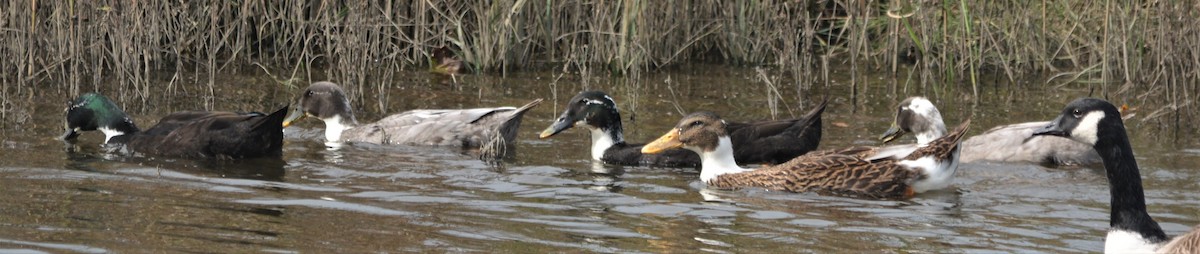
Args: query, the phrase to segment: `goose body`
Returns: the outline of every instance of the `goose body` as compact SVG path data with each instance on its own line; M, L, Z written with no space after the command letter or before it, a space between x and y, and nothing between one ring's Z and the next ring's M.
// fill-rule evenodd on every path
M141 131L126 114L109 99L99 94L89 93L78 97L67 110L66 119L66 132L61 138L65 140L73 140L79 135L79 131L99 130L106 135L105 144L119 151L146 155L188 158L254 158L280 155L283 141L282 123L287 111L287 106L271 114L198 111L187 111L172 113L162 118L159 123L147 130Z
M298 105L285 122L286 126L303 117L311 116L322 120L326 124L325 133L326 141L334 143L347 142L359 142L394 145L458 146L465 148L479 148L492 143L496 143L510 146L514 144L517 131L526 112L541 103L541 99L535 100L519 108L507 107L464 109L411 110L392 115L373 123L359 125L350 107L349 102L343 90L336 84L329 82L316 82L308 87L300 99Z
M1047 135L1065 137L1091 146L1099 155L1104 165L1109 184L1111 198L1110 225L1105 241L1105 253L1195 253L1200 252L1200 232L1195 228L1190 232L1172 240L1167 237L1160 227L1147 212L1139 168L1133 154L1120 113L1115 106L1103 100L1091 98L1083 98L1074 101L1067 105L1059 116L1048 124L1032 133L1035 135Z
M598 91L585 91L573 97L560 117L540 134L540 138L548 138L576 126L580 126L589 130L591 137L591 159L615 165L674 167L693 167L701 165L701 158L695 153L682 149L668 149L656 154L644 154L640 151L645 144L627 142L624 138L621 117L614 100L605 93ZM784 162L813 150L819 145L821 134L821 116L828 102L824 102L801 118L745 123L730 123L726 127L731 134L731 143L737 163L746 164L775 164Z
M1016 124L998 126L981 134L966 139L963 143L963 154L961 160L965 162L983 161L1025 163L1032 163L1055 166L1066 165L1088 165L1099 164L1101 160L1099 155L1089 145L1066 138L1054 136L1033 136L1034 131L1049 124L1049 122L1029 122Z
M969 120L953 132L900 155L875 158L880 149L860 147L824 151L798 157L782 164L754 169L741 168L733 161L731 141L719 116L709 112L698 112L685 117L671 131L643 148L642 152L649 153L681 147L698 153L702 159L701 180L710 186L725 189L749 187L758 187L795 192L823 192L873 198L904 199L918 193L947 186L957 166L958 145L969 124Z

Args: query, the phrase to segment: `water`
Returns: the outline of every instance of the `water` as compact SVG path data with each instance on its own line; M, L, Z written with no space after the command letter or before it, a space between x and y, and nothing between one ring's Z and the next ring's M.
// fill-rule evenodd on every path
M953 187L904 201L884 201L760 190L715 191L703 189L696 170L597 166L589 162L587 133L575 128L546 141L535 138L561 111L565 100L584 88L606 90L613 95L627 120L626 135L630 141L649 141L666 131L680 116L676 108L713 110L738 121L770 118L764 85L754 82L753 70L697 66L632 82L556 79L557 73L521 73L505 78L485 76L460 77L461 85L441 83L424 73L405 73L413 78L390 86L387 107L393 112L414 108L519 105L538 97L549 101L528 114L521 131L517 154L496 167L474 159L474 155L451 148L401 147L356 144L329 150L320 142L320 125L311 120L289 129L283 158L232 162L116 157L103 154L97 144L104 138L97 133L86 134L74 148L52 139L62 131L60 103L32 104L29 123L7 130L0 145L0 204L0 251L57 252L361 252L398 251L477 252L827 252L832 251L909 252L1100 252L1108 218L1108 191L1102 169L982 163L962 163ZM1127 121L1145 180L1150 212L1172 236L1200 222L1200 147L1194 136L1179 137L1136 119ZM972 103L966 91L935 91L949 95L935 101L951 127L974 114L974 134L999 124L1052 119L1064 104L1085 91L1046 91L985 86L982 94L997 94ZM936 90L914 86L890 89L887 77L873 78L854 103L842 87L827 92L836 95L825 117L823 148L876 144L874 138L888 127L894 104L908 95ZM288 93L257 98L251 85L231 97L266 100L217 109L265 111L287 102ZM187 98L166 107L135 109L137 122L144 128L170 111L188 107ZM793 87L783 84L782 116L803 114ZM804 105L812 105L826 89L817 87ZM359 121L375 121L381 115L361 112ZM46 98L37 101L61 102L67 98ZM704 194L722 201L707 202Z

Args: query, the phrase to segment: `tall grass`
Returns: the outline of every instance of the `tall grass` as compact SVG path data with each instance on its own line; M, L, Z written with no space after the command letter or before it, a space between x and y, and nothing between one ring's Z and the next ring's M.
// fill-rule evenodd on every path
M378 110L386 112L386 89L397 70L424 68L432 49L450 45L476 71L504 75L510 71L533 68L557 68L586 75L613 74L636 78L644 73L691 60L763 67L803 91L817 84L829 85L830 66L849 66L856 94L867 88L857 77L886 69L939 93L968 88L974 96L984 96L978 79L987 73L1016 83L1033 76L1051 77L1029 85L1077 86L1095 91L1096 95L1128 102L1161 105L1145 119L1160 121L1166 116L1197 120L1194 102L1200 83L1200 5L1191 1L962 1L880 1L846 0L802 1L708 0L674 1L630 0L606 1L455 0L383 1L67 1L15 1L0 3L0 94L0 112L13 107L10 99L30 94L36 89L48 89L70 94L103 89L128 103L146 104L149 100L183 95L204 97L210 109L216 100L220 72L261 72L289 88L314 79L330 79L345 85L354 101L374 101Z

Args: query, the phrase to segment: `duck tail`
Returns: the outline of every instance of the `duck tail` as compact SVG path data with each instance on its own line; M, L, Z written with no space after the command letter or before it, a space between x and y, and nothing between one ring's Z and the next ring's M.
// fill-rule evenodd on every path
M283 121L288 113L288 106L284 106L284 107L268 115L263 116L263 115L252 116L256 122L251 126L251 134L260 135L275 139L274 136L279 136L278 140L282 140Z
M822 102L812 109L796 123L786 131L792 136L801 137L804 143L819 144L822 134L822 115L828 104L828 97L825 97Z
M512 111L504 122L499 125L489 140L485 143L481 145L480 158L486 160L491 160L501 158L507 154L507 150L515 139L524 114L529 110L537 106L544 101L540 98Z

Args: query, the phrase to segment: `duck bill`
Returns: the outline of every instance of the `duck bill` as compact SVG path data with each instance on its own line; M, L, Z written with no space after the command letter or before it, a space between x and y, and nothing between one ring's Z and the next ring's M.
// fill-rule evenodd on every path
M1060 116L1052 121L1047 125L1043 127L1037 129L1033 132L1032 136L1048 135L1055 136L1068 137L1069 133L1062 129L1060 123L1062 119L1062 116Z
M879 137L882 142L886 144L906 134L907 132L897 126L898 125L893 124L886 132Z
M671 131L654 141L646 145L642 148L641 152L647 154L655 154L669 149L673 149L682 147L682 142L678 140L679 134L679 129L672 129Z
M540 133L539 138L545 139L553 136L561 132L574 126L575 121L564 112L564 115L558 118L558 120Z
M298 121L308 116L304 113L302 108L297 106L298 107L292 107L292 110L285 117L282 123L283 127L288 127L296 121Z

